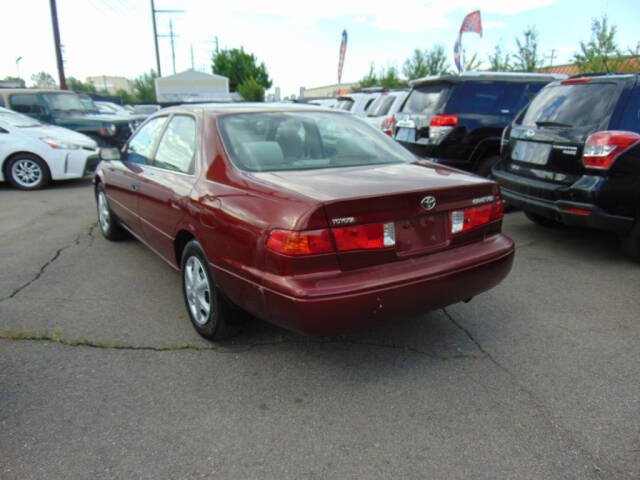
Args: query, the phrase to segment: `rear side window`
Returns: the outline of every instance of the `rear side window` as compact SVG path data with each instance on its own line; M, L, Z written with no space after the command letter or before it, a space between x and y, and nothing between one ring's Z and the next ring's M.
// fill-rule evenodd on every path
M146 164L150 164L154 147L167 119L166 116L153 118L147 123L133 136L128 145L125 161L133 163Z
M374 102L370 107L367 112L367 116L372 117L377 117L387 115L396 98L396 95L380 95Z
M625 113L620 126L620 129L629 131L640 132L640 87L636 87L633 91L626 108Z
M445 113L473 114L496 115L515 115L521 102L523 92L527 85L526 83L503 82L491 81L493 82L467 82L461 83L455 86L446 107Z
M21 113L32 114L37 113L41 113L42 110L38 100L37 96L33 94L19 94L17 95L11 95L10 100L11 108L16 111Z
M415 114L434 115L438 107L447 93L450 87L450 85L440 84L438 85L434 85L422 86L414 88L409 95L402 111L406 113Z
M180 115L176 115L171 120L161 140L152 166L183 173L192 173L196 139L196 122L193 117Z
M609 119L618 100L620 87L614 83L599 83L567 84L561 84L551 85L542 90L533 100L522 119L522 125L533 125L547 123L562 126L583 126L604 124Z
M5 104L4 99L1 95L0 97L0 107L5 107Z

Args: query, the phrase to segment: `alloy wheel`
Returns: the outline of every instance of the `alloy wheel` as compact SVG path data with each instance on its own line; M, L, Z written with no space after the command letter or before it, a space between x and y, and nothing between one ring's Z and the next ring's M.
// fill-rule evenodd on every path
M101 228L103 232L108 232L111 224L111 217L107 200L104 191L100 191L98 195L98 211L99 221Z
M36 161L29 159L21 159L14 163L11 168L11 174L16 183L25 188L30 188L39 184L43 176L42 168Z
M209 280L203 265L198 257L194 256L190 256L185 263L184 272L184 283L188 306L194 321L199 325L205 325L209 320L209 315L212 307L211 303L212 297Z

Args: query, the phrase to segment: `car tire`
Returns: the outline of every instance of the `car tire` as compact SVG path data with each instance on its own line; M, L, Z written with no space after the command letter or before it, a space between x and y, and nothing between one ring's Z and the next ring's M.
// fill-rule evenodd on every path
M96 203L98 219L98 225L104 237L111 241L117 241L126 237L126 233L119 223L118 219L110 208L102 182L96 186Z
M492 155L494 156L485 157L478 163L474 173L481 176L488 178L493 178L491 171L494 165L495 165L500 161L501 157L497 155Z
M183 249L181 260L181 267L182 287L186 308L193 326L200 335L209 340L219 340L230 337L238 333L240 325L236 320L240 317L235 315L237 307L233 306L225 297L218 286L211 271L207 258L199 242L195 239L188 242Z
M546 228L558 228L564 225L558 221L540 215L525 211L525 214L527 218L538 225L542 226Z
M636 221L634 227L626 234L621 237L621 242L623 251L628 254L631 258L637 262L640 262L640 216Z
M14 156L6 163L5 170L5 177L14 187L24 190L35 190L43 188L49 184L51 180L51 175L47 164L40 158L35 155L27 153L22 153Z

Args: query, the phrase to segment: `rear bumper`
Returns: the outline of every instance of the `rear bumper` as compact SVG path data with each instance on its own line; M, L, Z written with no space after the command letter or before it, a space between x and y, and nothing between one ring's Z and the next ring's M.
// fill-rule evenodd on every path
M487 238L483 241L419 258L348 272L329 278L300 282L290 279L289 283L294 284L295 295L264 287L263 296L266 315L258 315L271 322L292 330L311 335L334 335L360 329L375 324L440 308L472 297L493 287L505 278L511 269L514 255L514 242L506 236L499 234Z
M495 168L492 173L500 185L503 198L511 205L529 212L558 221L565 225L575 227L585 227L622 234L627 233L632 227L635 221L633 217L614 215L607 212L593 202L572 200L569 198L580 196L584 201L594 194L593 191L586 195L584 190L571 191L571 189L561 190L557 186L549 187L545 193L548 198L543 198L522 192L540 191L544 187L543 182L528 179L503 172ZM573 213L566 209L577 209L591 212L589 214Z

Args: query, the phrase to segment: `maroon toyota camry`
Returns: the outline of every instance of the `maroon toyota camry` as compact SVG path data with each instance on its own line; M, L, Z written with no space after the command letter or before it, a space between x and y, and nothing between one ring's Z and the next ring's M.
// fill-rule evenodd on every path
M514 253L513 241L500 233L504 206L496 183L418 159L388 137L351 114L310 106L250 104L181 106L163 110L148 119L121 150L102 150L95 186L100 229L107 239L116 240L128 231L181 273L186 309L195 328L205 338L220 338L229 332L239 307L265 320L296 331L314 335L334 335L376 323L438 308L472 297L497 285L510 271Z

